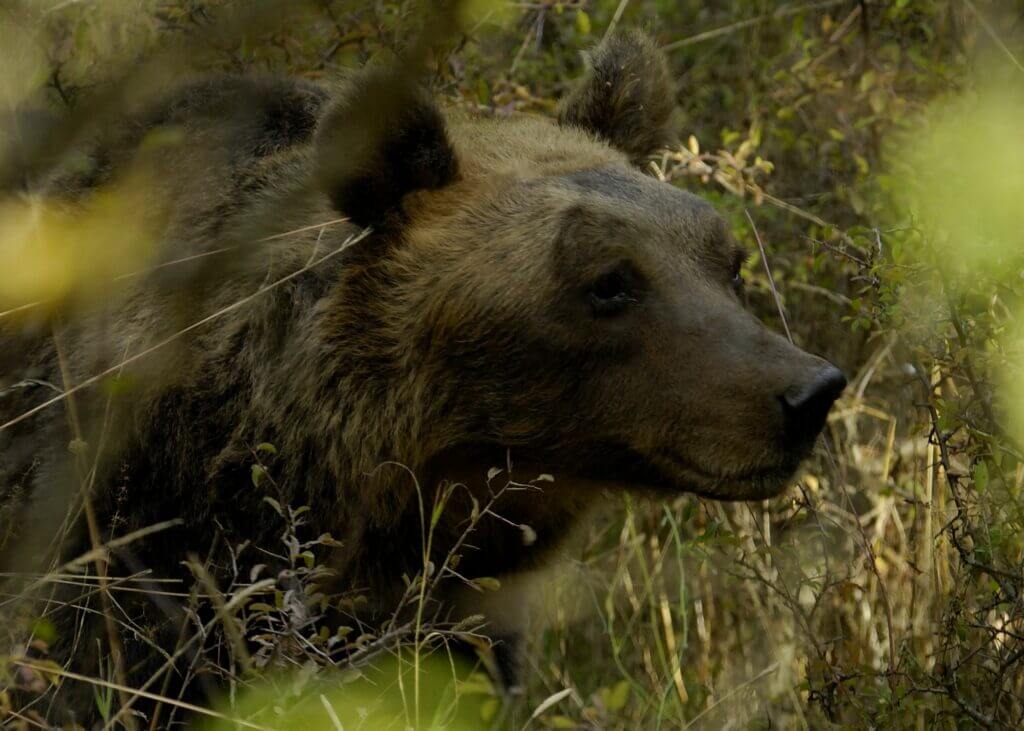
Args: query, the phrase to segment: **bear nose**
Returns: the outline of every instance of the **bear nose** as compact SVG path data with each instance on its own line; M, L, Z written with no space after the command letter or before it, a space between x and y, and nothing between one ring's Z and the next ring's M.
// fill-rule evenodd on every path
M787 438L798 444L804 444L815 439L824 425L829 409L847 385L847 380L841 371L830 363L826 363L807 382L792 386L782 394L781 399L785 415Z

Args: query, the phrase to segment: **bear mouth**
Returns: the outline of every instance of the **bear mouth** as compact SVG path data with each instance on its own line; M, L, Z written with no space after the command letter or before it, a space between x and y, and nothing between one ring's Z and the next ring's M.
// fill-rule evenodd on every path
M761 500L776 496L788 487L805 454L788 456L783 462L741 470L715 472L667 449L651 454L645 454L623 445L606 445L601 461L595 460L582 476L607 483L611 482L629 489L662 493L691 493L705 498L724 501Z
M666 452L651 458L653 466L666 477L676 490L691 492L700 496L717 500L761 500L777 496L787 488L802 459L789 460L785 463L738 471L712 472L676 454Z
M526 474L545 472L552 474L557 482L561 479L581 479L598 486L659 494L691 493L704 498L725 501L762 500L776 496L785 490L806 454L788 454L781 462L742 470L714 471L667 448L645 453L616 441L603 441L569 455L560 451L517 449L493 444L464 444L446 451L434 458L431 473L443 474L460 481L471 480L491 467L511 461L519 472Z

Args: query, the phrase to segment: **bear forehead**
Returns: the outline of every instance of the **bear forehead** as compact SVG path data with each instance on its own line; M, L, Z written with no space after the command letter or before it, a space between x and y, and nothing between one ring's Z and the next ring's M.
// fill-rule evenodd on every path
M573 172L562 177L562 181L583 193L595 193L622 203L627 203L653 215L675 219L699 220L720 218L711 204L699 197L644 175L632 171L609 167Z
M728 224L711 204L702 198L635 171L616 167L603 167L573 172L559 177L559 183L580 194L584 202L596 209L635 223L642 223L644 228L652 232L659 230L675 238L687 241L701 250L723 249L731 255L733 249L738 248L732 239Z

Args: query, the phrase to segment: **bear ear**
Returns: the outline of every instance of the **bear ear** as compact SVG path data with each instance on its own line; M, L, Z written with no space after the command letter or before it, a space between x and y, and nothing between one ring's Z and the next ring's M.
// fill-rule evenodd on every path
M402 214L402 201L406 195L420 190L441 188L457 178L457 163L442 114L429 94L417 84L395 71L370 70L352 77L319 122L316 143L316 163L318 182L337 210L361 226L380 225Z
M675 141L673 118L676 105L676 89L664 55L646 35L634 30L615 35L602 42L587 58L587 70L583 78L560 104L558 119L561 124L579 127L590 131L625 153L638 165L659 149L670 145Z

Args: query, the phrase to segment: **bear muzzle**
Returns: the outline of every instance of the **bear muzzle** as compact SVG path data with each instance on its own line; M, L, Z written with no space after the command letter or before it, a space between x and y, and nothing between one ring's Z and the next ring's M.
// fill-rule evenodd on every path
M824 426L829 410L846 387L847 381L843 373L831 363L826 362L821 369L812 375L806 382L792 386L779 396L784 416L786 440L790 449L808 448L814 442Z

